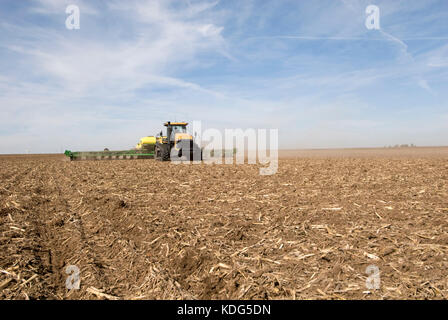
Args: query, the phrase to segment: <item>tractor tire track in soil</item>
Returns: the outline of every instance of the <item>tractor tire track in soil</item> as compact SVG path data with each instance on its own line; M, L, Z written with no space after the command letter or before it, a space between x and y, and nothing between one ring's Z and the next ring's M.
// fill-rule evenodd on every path
M39 298L57 298L57 289L55 285L58 281L57 266L57 255L54 254L56 245L52 230L45 223L48 219L48 200L42 193L42 185L37 178L39 167L35 168L29 168L18 174L16 179L20 183L12 184L7 188L10 201L5 203L6 207L1 208L2 228L2 234L11 234L9 239L2 237L1 247L5 255L5 262L14 265L5 271L16 283L11 297L24 299ZM23 286L29 283L29 285L36 283L37 291L29 294L22 290Z

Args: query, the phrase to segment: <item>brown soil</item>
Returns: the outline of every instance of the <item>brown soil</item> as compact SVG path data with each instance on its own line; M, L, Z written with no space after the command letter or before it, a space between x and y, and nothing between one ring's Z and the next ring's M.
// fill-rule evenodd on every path
M259 176L257 165L178 165L147 160L132 160L68 162L61 156L0 156L0 299L94 299L98 298L145 299L427 299L448 299L448 148L413 148L397 150L379 149L375 151L351 150L297 151L281 156L278 173L272 176ZM80 269L81 290L66 290L66 267L73 264ZM366 289L366 267L373 264L380 269L381 286L379 290Z

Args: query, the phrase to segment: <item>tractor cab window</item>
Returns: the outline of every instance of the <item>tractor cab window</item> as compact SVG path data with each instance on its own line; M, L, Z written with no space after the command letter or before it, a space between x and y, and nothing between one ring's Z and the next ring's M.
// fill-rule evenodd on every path
M186 133L186 127L184 126L173 126L172 131L172 132L177 133Z

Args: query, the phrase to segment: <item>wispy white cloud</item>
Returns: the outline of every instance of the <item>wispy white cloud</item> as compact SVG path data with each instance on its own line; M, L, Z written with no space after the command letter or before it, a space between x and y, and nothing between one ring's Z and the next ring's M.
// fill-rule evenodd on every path
M61 32L67 33L67 29L54 31L53 42L43 46L38 36L32 43L5 45L9 50L22 55L29 61L29 69L51 79L66 90L86 94L92 94L100 89L110 90L112 93L133 90L156 84L172 86L187 87L194 90L202 90L200 85L174 78L170 69L187 67L195 62L197 55L206 52L219 54L225 44L221 34L223 28L212 24L206 24L195 21L186 21L181 14L170 14L165 1L138 2L133 17L137 14L141 16L145 24L152 24L153 30L143 33L133 40L123 41L113 37L100 42L96 39L80 38L71 39L61 36ZM194 6L190 5L191 10L186 14L191 20L193 13L199 14L208 7L198 4ZM59 8L59 2L41 0L49 9ZM23 33L33 33L33 27L22 29ZM120 9L119 6L111 4L111 8Z

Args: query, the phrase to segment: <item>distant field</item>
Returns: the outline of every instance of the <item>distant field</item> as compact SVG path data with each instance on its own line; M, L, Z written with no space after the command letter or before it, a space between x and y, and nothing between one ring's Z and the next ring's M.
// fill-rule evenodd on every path
M279 150L279 157L283 159L303 158L336 157L398 157L402 158L411 157L448 157L448 147L411 147L407 148L367 148L345 149L318 149L296 150Z
M50 160L61 159L63 160L67 157L63 154L0 154L0 160L46 160L46 159Z
M364 148L342 149L306 149L284 150L279 150L279 159L309 158L345 157L448 157L448 147L410 147L408 148ZM66 157L62 154L0 154L0 159L66 159Z
M404 148L397 149L296 150L281 151L278 174L270 176L259 176L259 165L177 165L149 160L67 161L63 155L0 155L0 299L88 299L103 298L132 299L389 299L446 299L448 295L447 269L448 263L448 148ZM80 268L81 289L69 291L65 288L66 269L70 264ZM377 290L366 288L366 267L376 265L380 271L381 287Z

